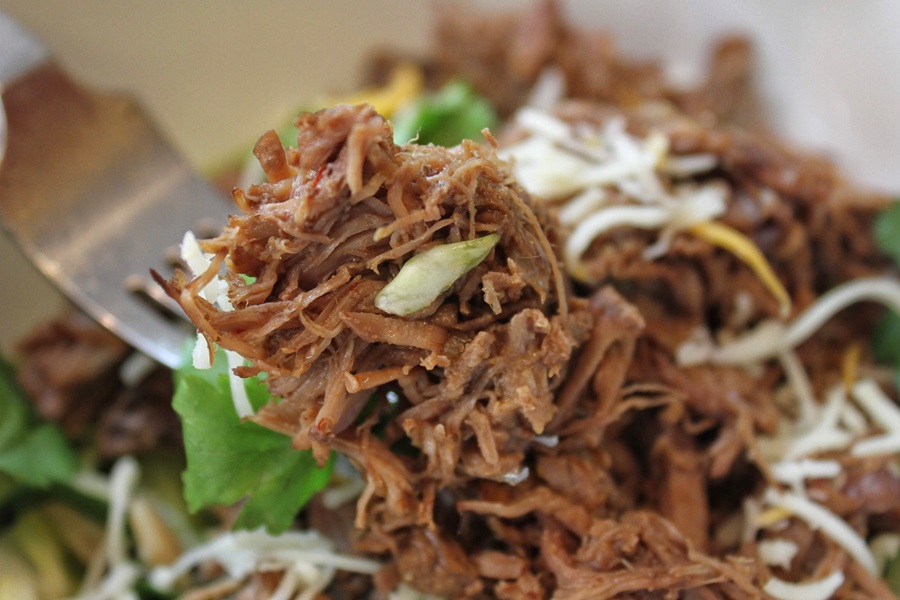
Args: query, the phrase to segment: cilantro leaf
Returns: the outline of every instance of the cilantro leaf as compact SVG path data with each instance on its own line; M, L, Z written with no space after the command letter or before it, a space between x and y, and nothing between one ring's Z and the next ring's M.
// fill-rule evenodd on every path
M468 84L460 81L451 81L435 93L423 96L393 116L392 120L394 128L394 141L399 144L405 144L418 135L416 142L420 144L432 143L444 146L452 146L458 144L464 139L480 138L480 131L486 127L495 127L498 122L496 113L488 101L474 92Z
M872 348L877 359L900 369L900 315L889 310L882 319L872 336ZM884 254L893 258L896 264L900 267L900 199L878 215L874 223L873 234L877 245Z
M20 484L41 488L45 488L54 483L67 481L77 470L77 458L61 432L52 424L39 422L31 413L27 400L15 381L12 368L0 360L0 471Z
M58 429L49 423L44 423L22 436L17 445L3 450L0 454L0 471L6 472L23 483L36 487L44 488L55 482L67 481L77 468L77 462L67 442Z
M872 347L875 357L880 361L894 366L900 369L900 315L894 312L890 311L881 319L879 325L872 335Z
M900 594L900 552L888 561L885 569L884 578L889 588L896 594Z
M900 264L900 200L894 202L887 208L880 213L875 220L873 230L876 243L882 252L893 258L896 263Z
M185 371L178 375L173 405L182 420L188 468L184 471L185 497L192 512L211 505L226 505L245 500L235 524L236 528L252 529L264 525L273 535L282 532L290 526L297 513L314 494L325 487L330 480L331 464L319 469L310 452L292 449L290 438L248 421L241 421L235 412L230 395L227 375ZM268 400L268 393L262 383L251 379L246 387L252 403L256 408Z

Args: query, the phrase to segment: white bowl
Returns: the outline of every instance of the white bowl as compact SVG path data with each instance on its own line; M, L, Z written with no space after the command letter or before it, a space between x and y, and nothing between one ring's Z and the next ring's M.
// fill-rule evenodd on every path
M395 0L370 1L272 0L264 2L142 2L135 0L0 0L0 8L38 34L73 75L92 86L136 94L176 145L200 168L207 168L245 148L262 132L281 122L306 99L331 91L346 91L359 81L366 54L372 47L426 48L429 40L430 4ZM839 0L757 0L738 2L711 0L604 0L564 3L566 12L582 26L614 30L623 54L642 58L660 57L673 75L686 80L701 74L709 43L721 33L740 30L752 36L758 50L758 82L772 123L785 137L834 156L852 179L887 190L900 190L900 61L900 38L895 31L900 19L900 2L872 0L862 3ZM4 350L32 324L54 311L60 301L5 240L0 238L0 276L3 282L0 304L0 345ZM506 1L504 5L525 6L523 2Z

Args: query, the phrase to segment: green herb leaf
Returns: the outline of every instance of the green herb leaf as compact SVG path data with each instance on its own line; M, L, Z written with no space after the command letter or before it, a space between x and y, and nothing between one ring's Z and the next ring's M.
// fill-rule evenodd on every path
M12 368L0 360L0 473L4 473L20 484L45 488L54 483L68 481L77 469L77 460L73 451L59 430L52 424L39 422L32 414L27 400L15 381Z
M23 435L17 444L0 452L0 470L11 475L22 483L36 487L44 488L55 482L66 482L74 473L77 467L77 463L67 442L57 428L50 424L45 423Z
M880 213L876 219L874 225L874 236L877 243L882 252L891 257L900 265L900 201L895 201L892 205Z
M880 361L891 365L900 370L900 315L894 312L888 312L874 332L872 339L872 347L876 358ZM900 267L900 201L896 201L879 214L874 223L873 235L879 248L883 253L892 258Z
M394 141L398 144L405 144L416 138L416 143L423 144L431 143L443 146L453 146L460 143L463 139L479 139L483 128L494 128L498 122L497 114L489 102L474 92L468 84L460 81L451 81L436 93L423 96L395 114L392 120L394 129Z
M874 354L877 360L894 366L900 369L900 315L894 312L888 312L881 320L878 327L874 331L872 339L872 346Z
M900 553L899 553L889 560L886 566L884 576L886 582L890 589L896 594L900 595Z
M192 512L211 505L226 505L245 500L234 527L252 529L263 525L270 533L277 534L289 528L297 513L314 494L325 487L330 480L331 464L319 469L310 452L293 450L290 438L248 421L242 422L235 412L230 395L227 375L193 372L179 374L173 404L182 420L188 468L184 471L185 497ZM260 381L248 380L248 394L254 407L259 407L269 399L268 392Z

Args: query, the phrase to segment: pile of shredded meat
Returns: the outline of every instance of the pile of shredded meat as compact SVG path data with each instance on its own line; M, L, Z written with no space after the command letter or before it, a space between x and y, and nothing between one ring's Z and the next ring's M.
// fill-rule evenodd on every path
M784 310L758 275L734 255L690 235L673 235L662 257L646 259L653 235L622 227L592 241L581 257L585 281L568 290L558 253L572 229L554 221L560 205L531 199L490 145L467 142L456 148L392 144L390 125L366 107L339 107L299 117L297 147L285 150L271 133L255 149L269 181L234 194L241 212L220 237L202 243L217 258L207 273L192 281L182 277L165 284L210 343L236 351L250 361L239 373L266 372L276 401L253 417L258 423L293 436L296 448L312 448L322 461L332 448L352 458L368 482L357 507L358 550L392 558L375 582L385 591L401 581L446 597L595 598L687 593L692 597L757 597L774 573L789 580L839 567L847 574L840 593L890 596L879 579L852 562L842 548L801 520L788 521L787 536L797 548L794 563L777 569L759 558L755 544L771 533L748 537L735 530L746 500L774 483L757 438L777 432L786 375L778 363L755 369L713 364L682 365L677 352L699 329L715 336L748 328ZM671 156L710 156L711 168L668 176L662 188L719 186L727 208L718 219L760 248L789 297L791 314L798 314L835 284L885 270L866 231L886 198L858 192L820 158L800 154L767 137L718 125L749 120L737 109L747 77L747 47L735 39L722 43L706 87L686 93L665 87L656 65L630 65L617 58L607 39L572 30L546 2L524 17L499 17L482 25L513 33L488 36L457 10L442 21L440 68L469 79L510 115L549 65L564 73L567 95L582 99L557 106L554 117L573 127L601 129L617 118L635 138L664 134ZM423 309L402 318L379 311L374 299L410 257L436 246L491 234L501 234L489 257ZM864 459L847 465L847 482L830 488L824 505L839 514L851 514L863 537L896 528L899 515L884 494L900 485L883 460ZM838 381L848 344L863 344L877 312L837 320L797 351L818 398ZM226 263L233 310L221 310L199 293ZM504 148L528 137L514 126L501 137ZM622 192L611 204L630 202Z
M766 487L768 463L759 455L757 436L775 432L779 421L778 392L785 378L778 364L759 372L728 365L680 366L677 350L699 326L734 331L778 313L777 301L736 257L688 236L676 236L665 256L653 262L641 258L650 241L644 232L615 231L594 241L582 257L595 287L579 284L577 296L566 289L554 244L563 244L566 232L520 188L490 145L395 147L388 124L367 107L342 106L299 117L298 148L286 150L269 134L255 149L270 181L234 194L242 211L220 237L202 243L218 260L198 279L177 278L165 284L208 340L250 359L240 374L267 372L276 401L252 417L259 423L293 436L297 448L312 448L323 458L331 448L351 457L368 483L357 507L358 550L393 557L377 580L379 589L392 589L400 580L444 597L595 598L691 589L699 597L756 597L773 571L756 557L752 541L727 530L747 497ZM676 112L630 112L578 103L559 107L559 119L599 127L610 117L625 117L635 135L664 130L675 154L713 153L717 167L694 178L715 180L728 189L729 209L722 218L757 241L788 288L797 313L835 283L885 267L860 232L885 199L855 192L823 161L797 154L760 137L710 129ZM410 257L435 246L491 233L501 234L489 257L426 307L404 318L383 313L373 300ZM867 460L850 466L854 475L825 503L837 511L854 510L859 527L891 528L899 514L876 497L900 483L883 462ZM835 382L847 339L863 342L867 327L859 321L832 323L830 335L843 335L844 345L831 348L826 334L801 348L817 392ZM842 550L799 521L790 525L805 562L845 564ZM222 310L199 295L225 261L232 310ZM848 567L847 593L888 593L878 578Z
M456 6L439 10L437 57L427 65L436 82L459 76L489 98L509 121L503 130L452 148L393 143L391 125L369 106L340 106L298 117L296 146L285 149L273 132L262 136L254 150L268 181L233 192L240 212L219 236L200 243L213 258L209 270L193 278L181 273L162 283L206 339L210 358L217 344L247 360L234 371L243 377L263 373L275 399L250 418L285 435L324 462L333 450L349 457L366 481L354 515L332 512L314 498L299 520L334 537L342 549L385 559L377 576L341 574L326 594L334 598L381 598L402 583L445 598L789 598L806 584L828 582L837 598L894 598L853 542L900 530L900 483L894 454L856 455L834 446L793 455L777 448L806 410L822 417L862 381L888 382L866 348L880 311L869 304L839 314L804 342L768 361L729 362L686 358L686 347L715 348L771 321L795 319L841 283L894 271L872 245L871 221L889 200L850 185L828 160L799 152L748 126L760 124L750 83L750 46L732 37L715 47L707 81L689 91L668 84L659 64L620 58L609 36L568 26L555 2L540 2L523 14L474 15ZM597 207L641 209L657 200L641 196L644 185L668 199L709 192L723 208L712 220L759 250L785 295L742 256L697 234L694 222L666 232L619 224L578 247L576 278L565 252L587 215L566 218L570 204L590 197L574 189L541 197L518 174L526 159L515 153L542 129L585 134L586 146L553 139L560 150L589 161L609 130L619 146L664 140L663 157L623 185L604 183ZM443 246L498 235L486 257L426 304L403 316L379 309L378 296L412 258ZM516 114L549 71L563 75L558 104L527 126ZM37 385L57 354L50 337L37 335L28 350L35 357L23 377ZM64 384L72 390L122 363L122 349L110 347L92 372ZM840 471L839 475L782 476L779 470L796 458ZM839 527L810 518L793 493L845 523ZM268 574L255 578L247 596L272 594L279 579ZM228 300L208 296L209 284L224 274ZM50 411L59 399L36 388L33 392ZM75 427L85 420L69 400L70 420Z
M222 236L202 243L205 250L217 256L208 273L190 282L178 278L165 285L210 342L242 354L252 365L239 368L240 374L269 373L268 389L281 400L261 409L254 421L292 436L296 448L311 448L323 463L332 448L348 454L369 478L358 519L361 525L371 521L393 529L403 525L432 525L432 510L440 490L469 486L472 479L504 481L522 476L526 452L560 415L553 398L575 347L586 338L592 321L585 302L570 300L552 242L553 228L488 147L469 143L450 149L428 146L394 146L390 124L367 106L341 106L298 118L298 148L286 152L274 134L263 136L255 149L270 181L234 194L244 214L233 218ZM490 235L500 236L490 255L429 304L402 318L376 308L376 297L413 255L441 245ZM224 259L228 264L231 311L218 308L199 294ZM415 450L408 457L391 447L408 441ZM402 401L389 403L384 392L393 389Z

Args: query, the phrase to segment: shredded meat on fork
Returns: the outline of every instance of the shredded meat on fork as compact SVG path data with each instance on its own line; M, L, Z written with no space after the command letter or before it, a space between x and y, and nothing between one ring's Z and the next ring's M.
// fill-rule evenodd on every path
M311 448L322 462L334 448L353 458L369 478L357 521L362 525L373 513L390 526L431 523L432 503L439 490L475 479L502 480L520 473L525 451L558 415L553 397L575 347L586 338L592 322L587 304L569 299L554 249L552 228L488 147L469 142L450 149L428 146L395 146L390 125L368 106L341 106L298 118L298 148L285 151L274 135L263 136L255 149L270 181L234 193L241 211L218 238L204 242L204 248L218 257L212 269L226 260L233 311L220 310L197 294L213 271L190 282L181 275L165 285L209 341L242 354L253 365L239 369L243 375L266 371L271 392L279 398L253 417L258 423L292 436L296 448ZM373 299L411 256L437 245L494 234L500 238L488 257L428 306L405 318L377 310ZM398 392L401 401L393 406L384 399L387 388ZM406 457L391 445L409 443L415 450Z

